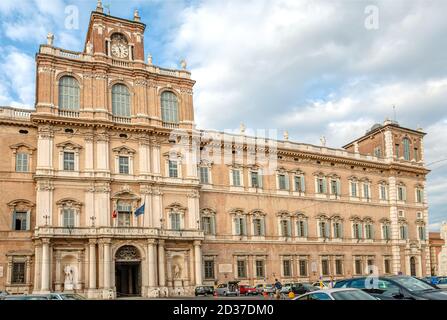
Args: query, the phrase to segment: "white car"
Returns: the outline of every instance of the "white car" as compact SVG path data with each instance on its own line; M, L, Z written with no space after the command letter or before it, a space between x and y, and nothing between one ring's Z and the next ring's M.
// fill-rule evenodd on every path
M376 298L363 291L358 289L348 288L337 288L335 289L328 289L315 291L307 293L298 297L292 300L378 300Z

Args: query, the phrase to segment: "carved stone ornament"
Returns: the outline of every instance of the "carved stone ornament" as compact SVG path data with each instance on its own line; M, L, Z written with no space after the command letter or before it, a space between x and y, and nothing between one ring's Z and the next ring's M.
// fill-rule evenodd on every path
M139 253L136 247L129 245L125 245L118 250L115 255L115 259L119 261L132 261L141 260L140 254Z

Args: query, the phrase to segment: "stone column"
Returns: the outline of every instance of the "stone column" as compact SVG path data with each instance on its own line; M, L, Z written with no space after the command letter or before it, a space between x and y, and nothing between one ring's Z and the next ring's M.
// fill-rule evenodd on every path
M55 281L55 290L57 291L61 291L61 255L59 251L56 251L55 256L56 254L55 260L56 258L56 263L55 270L56 268Z
M109 239L105 239L104 242L104 246L103 273L104 280L103 283L103 298L108 299L109 297L109 291L111 288L111 262L112 264L111 255L111 250L110 246L111 244L111 240Z
M90 239L89 242L89 289L92 290L96 290L96 240L94 239Z
M149 239L147 245L147 252L148 260L147 258L148 270L148 283L149 289L151 289L157 286L156 281L157 270L156 257L156 247L155 240L153 239Z
M35 243L34 268L34 287L33 292L37 292L36 293L40 291L41 277L41 265L42 267L41 258L41 249L40 245L37 240Z
M162 219L163 215L163 211L162 196L163 194L160 189L154 189L152 195L152 227L156 228L160 228L161 227L161 223L160 219Z
M393 272L396 276L401 270L401 263L399 241L399 228L398 217L397 202L396 177L389 177L389 196L390 210L391 232L392 258L392 266Z
M193 190L187 195L188 199L188 223L186 227L187 228L192 229L196 229L196 230L200 227L198 223L200 219L199 204L199 193L197 190Z
M143 216L142 214L142 226L146 228L152 228L153 226L153 216L154 214L152 206L152 190L150 186L148 185L141 185L140 188L140 193L142 194L143 198L143 202L145 205L145 211Z
M202 284L202 261L201 242L199 241L194 241L194 245L195 263L195 280L196 286L197 286Z
M160 145L154 138L152 141L152 173L155 175L159 175L161 174L160 165Z
M41 292L50 292L50 240L48 239L43 239L42 242L42 264L41 271L42 269L41 278Z
M158 280L160 288L165 286L165 252L164 247L165 241L163 240L159 240L158 245Z

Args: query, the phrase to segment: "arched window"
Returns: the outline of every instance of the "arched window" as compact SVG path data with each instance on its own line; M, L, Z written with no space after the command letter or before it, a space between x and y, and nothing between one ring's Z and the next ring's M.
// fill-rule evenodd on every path
M125 85L121 84L115 84L112 88L112 111L113 115L117 116L126 117L130 117L130 94L128 89Z
M407 161L411 160L410 159L410 140L408 138L404 138L403 141L404 155L404 159Z
M173 92L167 91L166 91L161 94L161 109L162 121L164 122L173 123L177 123L179 122L178 115L178 101L176 96Z
M62 76L59 81L59 110L79 111L80 107L80 89L78 81L74 77L68 76Z

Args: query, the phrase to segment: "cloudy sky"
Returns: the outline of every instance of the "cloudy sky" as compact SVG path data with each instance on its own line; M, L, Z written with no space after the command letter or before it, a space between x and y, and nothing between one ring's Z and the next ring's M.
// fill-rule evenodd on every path
M447 135L447 29L447 1L439 0L345 1L265 0L211 0L207 1L189 0L103 0L104 5L110 4L110 14L132 19L134 9L139 9L143 22L147 24L145 39L145 52L152 54L154 63L161 66L177 68L181 59L185 57L196 81L194 99L198 128L235 129L243 121L248 128L288 130L292 140L317 144L321 136L325 135L329 146L338 147L363 134L372 124L394 117L392 105L396 105L396 117L401 125L412 128L422 127L428 134L425 140L426 162L432 171L428 180L428 191L430 206L430 228L435 231L447 217L443 191L447 186L447 161L435 162L447 158L447 143L443 142ZM46 32L54 32L56 46L77 51L82 51L90 13L96 6L96 0L75 1L69 0L0 0L0 104L32 108L34 103L34 56L39 44L46 42ZM72 20L72 12L78 13L78 19Z

